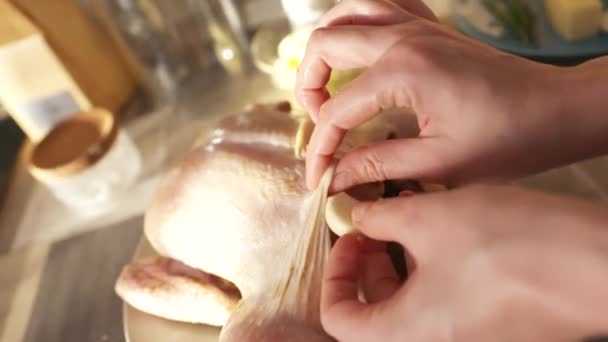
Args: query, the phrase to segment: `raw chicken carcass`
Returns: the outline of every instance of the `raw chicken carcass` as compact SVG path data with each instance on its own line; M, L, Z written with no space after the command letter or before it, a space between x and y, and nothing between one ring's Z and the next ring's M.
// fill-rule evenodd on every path
M182 163L168 173L162 182L145 216L145 236L162 257L138 261L126 266L116 284L116 291L124 300L140 310L169 319L222 326L228 322L229 332L221 333L224 340L274 340L295 340L297 335L307 341L330 339L322 331L319 320L320 276L329 246L329 240L322 213L326 194L322 190L312 193L306 190L304 182L304 162L298 155L298 131L302 135L303 119L292 116L286 106L256 106L251 110L224 119L200 141ZM349 132L342 146L341 153L356 146L384 139L404 130L382 119L378 119ZM282 313L270 320L259 318L272 309ZM291 264L298 257L304 268ZM256 331L241 327L256 325ZM283 306L279 310L269 306ZM316 230L305 228L315 226Z

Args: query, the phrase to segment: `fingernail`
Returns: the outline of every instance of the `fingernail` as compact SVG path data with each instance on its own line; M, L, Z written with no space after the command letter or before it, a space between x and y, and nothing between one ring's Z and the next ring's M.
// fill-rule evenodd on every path
M306 165L306 170L305 179L307 188L312 191L315 187L314 186L314 181L312 173L312 168L309 164L308 161Z

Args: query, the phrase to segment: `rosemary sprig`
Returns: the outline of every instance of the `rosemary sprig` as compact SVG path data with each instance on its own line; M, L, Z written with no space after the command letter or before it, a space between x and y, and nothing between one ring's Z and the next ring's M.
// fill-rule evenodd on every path
M526 44L533 45L537 44L537 39L535 29L535 16L528 4L523 1L525 0L482 0L483 4L486 8L503 26L520 40Z

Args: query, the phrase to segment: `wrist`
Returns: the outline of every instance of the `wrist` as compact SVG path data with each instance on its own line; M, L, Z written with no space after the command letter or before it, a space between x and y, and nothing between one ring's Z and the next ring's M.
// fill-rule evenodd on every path
M516 177L541 171L602 155L608 153L608 58L603 58L575 67L560 67L534 63L534 68L528 71L521 86L524 90L523 101L517 103L512 112L522 114L514 116L521 121L512 126L516 129L516 151L513 164L517 167L512 176ZM523 156L533 156L526 160Z
M557 84L558 90L556 94L559 106L556 110L559 119L563 125L562 134L567 140L562 141L560 147L570 145L576 154L576 160L580 160L598 156L608 153L608 58L600 58L573 68L559 68L560 78Z

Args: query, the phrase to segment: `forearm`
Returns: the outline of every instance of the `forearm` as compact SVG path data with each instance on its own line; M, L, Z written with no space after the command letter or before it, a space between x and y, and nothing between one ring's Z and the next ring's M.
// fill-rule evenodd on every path
M573 298L577 298L578 318L582 320L585 336L597 335L608 336L608 216L608 205L591 205L585 210L579 212L580 226L578 237L580 240L573 239L572 244L580 243L583 251L578 262L573 262L573 268L580 268L577 270L570 270L567 276L581 284L578 293L573 293Z

